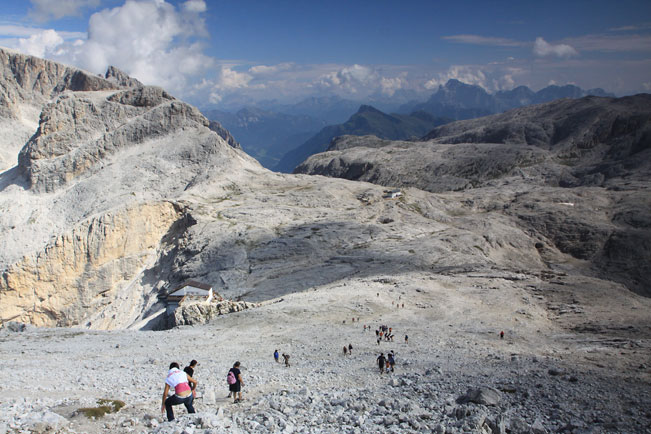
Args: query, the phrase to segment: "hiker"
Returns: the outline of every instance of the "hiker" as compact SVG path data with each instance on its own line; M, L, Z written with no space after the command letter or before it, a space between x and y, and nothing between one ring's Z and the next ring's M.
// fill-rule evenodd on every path
M380 345L381 340L382 339L378 337L377 340L377 344Z
M380 374L383 374L386 361L385 357L384 357L383 353L380 353L379 357L377 359L378 366L380 371Z
M503 339L504 337L504 331L501 331L500 334L500 339Z
M273 355L276 362L277 364L279 361L279 353L277 349L275 350Z
M233 366L229 371L227 381L229 385L229 389L234 399L233 403L237 403L242 401L241 387L244 385L240 369L240 362L236 361Z
M352 344L349 343L348 348L349 355L352 355L352 348L353 350Z
M395 360L395 358L393 350L387 355L388 362L391 370L391 372L394 372Z
M344 346L343 349L344 356L348 355L347 354L347 346Z
M377 329L375 330L376 336L379 336L379 330Z
M402 304L402 308L406 307L404 305L404 301Z
M161 412L166 411L167 415L168 421L174 421L173 405L184 404L189 413L196 413L192 403L194 399L190 385L193 384L195 388L197 383L192 377L188 376L186 372L181 371L178 363L174 362L170 364L168 373L165 381L165 385L162 400ZM168 396L170 388L174 388L174 395Z
M194 371L195 367L199 365L197 361L193 359L188 366L185 367L183 371L184 371L188 376L193 378L194 374ZM196 385L191 384L192 393L194 398L196 398Z
M405 335L405 343L408 344L408 335Z
M286 367L290 367L290 363L289 362L290 356L288 354L284 354L283 352L282 357L284 358L284 362Z

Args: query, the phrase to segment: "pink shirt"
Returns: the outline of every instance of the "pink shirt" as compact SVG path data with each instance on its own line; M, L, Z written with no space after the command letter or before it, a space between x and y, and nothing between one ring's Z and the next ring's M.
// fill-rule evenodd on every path
M190 391L191 389L188 382L187 374L177 368L173 368L169 370L165 383L174 388L175 394L179 395L179 394L183 392Z

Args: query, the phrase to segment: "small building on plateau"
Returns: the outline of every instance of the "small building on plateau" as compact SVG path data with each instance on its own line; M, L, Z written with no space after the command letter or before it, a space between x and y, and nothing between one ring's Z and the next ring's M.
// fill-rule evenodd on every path
M169 315L173 315L175 311L184 299L187 297L205 302L210 302L214 297L213 288L209 285L193 280L189 280L184 283L170 292L167 296L166 300L167 304L166 313Z

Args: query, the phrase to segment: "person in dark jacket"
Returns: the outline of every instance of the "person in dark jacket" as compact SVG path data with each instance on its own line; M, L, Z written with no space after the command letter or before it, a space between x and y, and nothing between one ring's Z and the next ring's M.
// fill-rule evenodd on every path
M238 402L242 401L242 397L241 388L244 384L242 377L241 372L239 368L240 366L240 362L236 361L233 366L228 372L232 372L236 380L235 383L229 385L229 389L232 394L234 399L234 403L238 403Z
M377 359L378 366L380 371L380 374L383 374L384 372L386 361L386 359L383 353L381 353Z
M188 366L185 367L183 371L190 377L193 378L194 376L194 369L200 364L195 360L193 359ZM191 386L193 397L197 398L196 397L196 384L195 384L190 383Z

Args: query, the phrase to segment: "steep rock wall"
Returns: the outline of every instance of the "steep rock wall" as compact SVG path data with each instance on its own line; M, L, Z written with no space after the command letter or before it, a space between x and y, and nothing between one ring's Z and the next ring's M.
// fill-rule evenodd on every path
M144 265L156 255L162 238L180 217L180 210L169 202L135 204L125 209L108 212L78 225L69 232L58 236L41 252L27 256L4 271L0 283L0 322L15 320L40 326L69 326L83 324L85 319L101 310L105 306L112 303L118 290L140 273ZM110 323L94 325L99 328L110 328Z

